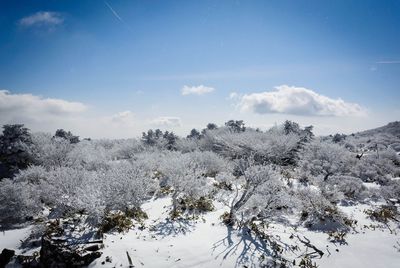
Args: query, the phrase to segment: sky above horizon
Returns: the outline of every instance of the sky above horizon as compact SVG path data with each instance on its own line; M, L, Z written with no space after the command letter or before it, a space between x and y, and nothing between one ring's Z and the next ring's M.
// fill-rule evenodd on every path
M287 119L298 122L302 125L314 125L316 134L350 133L384 125L391 121L400 120L400 1L339 0L335 1L123 1L116 0L100 1L80 0L14 1L0 0L0 124L25 123L31 130L52 132L61 127L83 137L102 138L122 138L138 136L151 127L172 130L181 135L186 135L193 128L202 129L209 121L221 125L230 119L243 119L248 126L266 129Z

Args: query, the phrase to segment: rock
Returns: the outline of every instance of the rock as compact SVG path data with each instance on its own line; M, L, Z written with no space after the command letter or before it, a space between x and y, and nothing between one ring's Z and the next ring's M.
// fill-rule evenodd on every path
M109 256L107 256L105 260L107 262L112 263L112 258Z
M101 256L101 252L95 251L88 251L84 249L65 246L65 245L53 242L50 237L42 237L42 247L40 253L40 263L46 267L79 267L89 265L93 261ZM97 249L101 248L96 245ZM90 246L93 248L95 246Z
M78 267L87 266L96 259L100 257L102 253L98 251L103 247L103 241L97 234L97 230L89 229L85 228L83 218L82 221L71 221L65 220L59 220L54 222L50 222L44 236L42 238L42 245L40 253L40 264L45 267Z
M7 248L3 249L0 255L0 268L4 267L10 262L12 258L15 254L15 252L14 250L6 249Z
M33 268L41 267L41 266L37 258L39 256L37 255L28 256L24 255L18 255L16 258L17 263L21 265L22 267Z
M90 251L92 252L100 250L100 249L103 247L98 244L94 244L94 245L89 246L85 248L86 251Z

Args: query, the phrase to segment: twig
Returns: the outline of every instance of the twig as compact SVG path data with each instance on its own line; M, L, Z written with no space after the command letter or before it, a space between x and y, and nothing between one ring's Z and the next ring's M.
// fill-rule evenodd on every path
M324 252L320 250L312 244L311 244L309 239L304 236L304 239L301 239L299 235L296 235L296 236L300 242L304 244L306 247L311 248L322 257L324 254ZM312 254L307 254L309 255L313 254L311 253Z
M132 262L132 260L128 252L129 251L126 251L127 257L128 258L129 268L133 268L134 266Z

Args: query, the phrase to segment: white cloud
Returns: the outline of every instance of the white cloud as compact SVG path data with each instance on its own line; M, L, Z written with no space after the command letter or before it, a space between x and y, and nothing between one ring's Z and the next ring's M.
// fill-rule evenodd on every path
M203 86L205 85L193 86L189 86L185 85L182 89L181 91L182 95L188 95L192 94L197 95L201 95L213 92L215 89L211 87Z
M63 23L64 19L62 15L60 13L56 12L44 11L40 11L29 16L22 18L19 22L20 25L25 27L42 26L55 26Z
M239 98L240 95L236 92L231 92L229 95L229 99L235 99Z
M164 116L166 117L159 117L151 121L151 124L160 127L177 127L181 126L181 119L178 117L170 117Z
M43 121L50 119L56 119L75 115L87 110L87 106L79 102L72 102L59 99L43 98L30 94L13 94L6 90L0 90L0 106L1 122L4 123L20 122Z
M269 91L258 93L245 94L239 100L238 105L242 111L251 111L258 114L276 113L300 115L319 116L361 116L366 114L366 110L358 104L346 102L341 99L333 99L319 94L312 90L300 87L283 85L276 87L274 91Z
M127 110L127 111L120 112L115 114L110 117L111 121L111 122L119 124L130 124L134 123L134 115L131 111Z

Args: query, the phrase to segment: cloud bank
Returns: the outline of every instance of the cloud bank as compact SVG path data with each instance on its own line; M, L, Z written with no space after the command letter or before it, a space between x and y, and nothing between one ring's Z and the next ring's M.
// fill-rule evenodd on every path
M242 95L237 104L242 111L250 111L259 114L277 113L282 114L304 115L309 116L362 116L366 114L366 109L355 103L346 102L341 99L333 99L323 95L321 95L312 90L301 87L297 87L285 85L275 87L275 91L269 91L258 93L254 93Z
M181 119L178 117L169 117L165 116L163 117L159 117L155 119L154 118L151 122L152 125L160 127L177 127L181 126Z
M181 91L182 95L191 95L189 94L198 95L202 95L213 92L215 89L211 87L203 86L205 85L193 86L187 86L185 85L182 89Z
M0 111L2 123L14 122L15 121L27 122L61 118L75 115L87 110L87 106L79 102L72 102L59 99L43 98L30 94L13 94L6 90L0 90Z
M60 13L56 12L45 11L41 11L28 16L23 18L19 21L19 25L23 26L24 27L45 26L55 26L63 23L64 22L64 18L63 17Z

